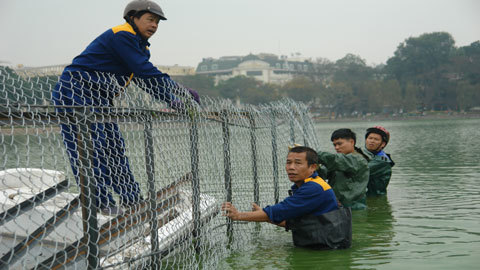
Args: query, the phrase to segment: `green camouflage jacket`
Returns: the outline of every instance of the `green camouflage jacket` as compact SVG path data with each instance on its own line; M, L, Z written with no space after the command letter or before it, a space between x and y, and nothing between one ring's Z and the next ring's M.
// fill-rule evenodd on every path
M367 161L360 153L356 151L350 154L332 153L319 151L318 154L320 166L318 172L323 179L328 179L328 183L332 188L338 200L345 206L354 209L362 209L366 208L366 193L369 177L369 169Z
M362 147L362 152L370 158L368 164L370 171L369 182L367 188L367 196L372 196L385 195L387 192L387 187L389 183L392 173L392 168L395 163L391 159L389 154L385 154L389 157L379 155L375 155Z

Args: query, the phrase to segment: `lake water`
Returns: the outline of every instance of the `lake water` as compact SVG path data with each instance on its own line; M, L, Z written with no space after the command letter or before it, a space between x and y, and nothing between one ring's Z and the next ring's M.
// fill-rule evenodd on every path
M290 234L282 229L273 229L270 233L258 235L258 239L249 249L234 253L221 264L221 268L240 269L480 269L480 119L424 120L400 121L321 123L316 125L319 140L322 150L334 152L330 140L330 133L335 129L346 127L353 129L358 135L357 146L362 145L365 129L376 124L385 126L391 132L391 141L386 149L396 163L386 197L371 198L367 201L368 210L353 211L353 247L346 250L322 251L313 251L293 246Z
M366 128L377 124L385 126L390 132L392 137L387 149L396 163L387 196L367 199L368 210L353 211L353 247L347 250L317 251L293 247L291 234L270 224L262 224L258 234L252 233L248 227L238 227L240 237L247 238L237 248L213 250L220 255L215 258L220 260L217 269L459 269L480 269L480 119L426 120L404 121L322 123L315 125L321 150L334 152L329 136L336 128L351 127L358 135L358 145L362 144ZM63 145L57 136L4 136L1 152L0 163L7 167L21 166L50 168L67 172L69 164L62 157ZM219 223L224 223L224 218L218 217ZM219 244L226 240L219 236Z

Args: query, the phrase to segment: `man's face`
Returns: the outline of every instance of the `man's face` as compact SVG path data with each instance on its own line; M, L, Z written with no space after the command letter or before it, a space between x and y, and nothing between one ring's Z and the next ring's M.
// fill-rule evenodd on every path
M348 139L338 138L340 139L335 139L331 142L333 142L333 145L337 153L341 153L346 154L353 153L355 149L355 143L353 139Z
M385 142L383 142L382 137L381 135L374 133L370 133L367 137L365 143L365 145L366 149L372 152L374 152L382 150L385 146Z
M148 39L155 34L156 30L157 30L160 17L157 15L148 12L144 14L139 18L134 18L134 22L138 29L139 33L144 39Z
M299 153L290 152L287 157L286 164L286 171L291 182L300 183L314 173L316 169L316 164L308 165L305 152Z

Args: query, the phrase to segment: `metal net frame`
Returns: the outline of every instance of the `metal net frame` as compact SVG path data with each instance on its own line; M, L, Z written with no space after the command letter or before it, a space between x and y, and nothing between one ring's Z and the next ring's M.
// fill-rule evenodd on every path
M134 80L123 86L128 79L100 73L71 75L67 81L64 77L34 73L19 73L2 66L0 72L0 221L0 269L83 269L88 268L127 269L210 269L215 268L233 251L242 250L257 234L272 230L275 226L232 221L221 215L219 207L223 201L232 201L240 210L249 210L253 201L263 207L282 201L291 185L284 170L284 161L290 144L297 143L317 148L318 144L306 105L287 99L257 106L249 105L235 106L231 100L202 96L201 105L195 103L185 87L168 81ZM64 103L52 102L61 83L63 98L72 95ZM176 95L177 104L161 96L169 93Z

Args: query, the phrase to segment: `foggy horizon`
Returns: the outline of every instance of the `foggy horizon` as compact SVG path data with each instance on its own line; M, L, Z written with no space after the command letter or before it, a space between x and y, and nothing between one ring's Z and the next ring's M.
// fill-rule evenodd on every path
M334 2L301 0L294 2L267 0L261 2L246 0L241 2L213 0L207 0L200 3L189 0L177 1L157 1L164 11L168 20L160 23L157 32L149 41L151 45L151 62L157 65L171 66L175 65L196 67L204 58L219 58L223 56L244 56L249 54L270 53L279 56L300 53L302 57L313 59L324 58L334 62L350 53L361 57L370 66L385 64L402 42L409 38L432 32L447 32L454 38L456 47L466 46L480 39L480 2L472 0L450 1L446 0L404 1L383 1L379 0L353 1L344 0ZM91 41L109 28L125 22L121 17L125 6L130 0L115 1L111 0L99 1L88 0L80 2L53 0L40 1L28 0L1 0L0 5L0 22L6 27L2 30L7 38L0 43L0 63L15 66L19 64L30 67L70 64L73 58L82 52Z

